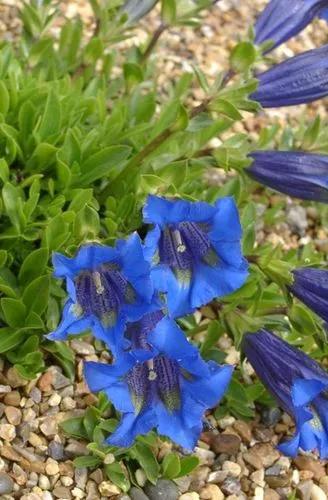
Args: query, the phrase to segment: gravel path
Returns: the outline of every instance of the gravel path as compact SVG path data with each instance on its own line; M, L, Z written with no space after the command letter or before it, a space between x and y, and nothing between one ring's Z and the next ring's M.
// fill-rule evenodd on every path
M72 460L77 456L87 454L86 443L64 437L59 431L58 424L69 417L81 415L95 400L81 378L83 360L106 361L108 353L99 351L85 339L72 341L71 346L76 353L76 381L73 385L56 366L50 366L45 373L31 382L21 379L12 367L6 365L0 359L0 498L4 500L20 499L24 500L81 499L91 500L113 498L121 500L206 500L237 499L274 500L293 498L291 494L296 492L296 498L307 500L325 500L328 494L328 465L311 454L302 455L294 460L281 456L275 447L280 438L293 432L293 421L277 408L260 413L253 422L240 421L229 415L218 421L209 415L214 430L203 434L196 451L202 465L191 475L175 482L160 480L156 487L148 485L140 473L139 482L145 493L134 487L127 496L105 478L101 469L89 473L86 469L74 470ZM226 67L229 50L246 30L250 22L266 2L262 0L222 0L219 6L206 16L200 29L172 29L159 40L157 55L161 70L157 78L165 91L169 74L171 79L194 64L199 65L211 77ZM316 215L314 207L307 210L290 201L288 208L287 221L277 226L269 235L264 228L259 230L258 241L266 239L279 242L288 247L296 246L302 238L313 239L321 250L328 248L328 236L326 230L316 228ZM300 36L275 52L281 58L327 42L326 24L318 21ZM0 3L0 36L8 40L13 39L21 29L15 13L16 0L5 0ZM84 0L61 2L64 14L71 17L79 13L91 27L90 9ZM228 360L238 363L238 355L227 338L222 338L220 347L228 353ZM278 109L269 113L269 117L285 123L287 110ZM324 104L320 102L310 107L310 115L325 114ZM288 116L293 121L305 111L303 106L288 110ZM158 26L158 16L152 12L143 27ZM254 120L251 116L245 126L249 133L256 133ZM137 34L138 41L145 40L145 32L141 29ZM163 443L162 455L172 446L167 443ZM195 92L195 99L202 97Z

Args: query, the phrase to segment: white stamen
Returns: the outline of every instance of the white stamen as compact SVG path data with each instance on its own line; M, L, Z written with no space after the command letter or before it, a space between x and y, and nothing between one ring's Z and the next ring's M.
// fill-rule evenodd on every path
M186 247L183 242L182 239L181 234L179 230L174 230L173 233L173 238L177 248L178 253L182 253L186 251Z
M92 273L93 279L96 289L96 293L99 295L103 293L105 289L104 288L101 281L101 276L99 272L97 271L96 271Z
M154 370L154 363L153 359L151 359L147 361L147 366L149 370L148 376L148 380L151 381L155 380L157 378L157 374Z

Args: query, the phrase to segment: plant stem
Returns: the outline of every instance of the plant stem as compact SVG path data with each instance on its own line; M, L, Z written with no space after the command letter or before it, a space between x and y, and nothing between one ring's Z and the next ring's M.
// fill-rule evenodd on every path
M147 47L142 55L141 59L141 63L143 63L148 59L162 34L168 27L167 23L162 22L161 23L155 31L152 36Z

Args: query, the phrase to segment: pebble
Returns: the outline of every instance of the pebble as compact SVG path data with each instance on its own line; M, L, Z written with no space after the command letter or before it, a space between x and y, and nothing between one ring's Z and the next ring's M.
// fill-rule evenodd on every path
M299 205L295 205L290 207L286 215L286 221L292 230L301 236L305 235L305 232L308 227L307 215L306 210L303 206Z
M68 411L76 408L76 402L72 397L68 396L67 396L63 398L61 404L61 408L66 411Z
M11 388L15 388L24 386L28 384L28 380L27 380L20 376L16 369L14 367L10 367L7 372L6 376L8 383L11 387Z
M230 434L215 434L211 432L207 432L209 433L204 433L209 444L212 450L217 454L225 453L229 455L234 455L238 453L241 444L241 440L238 435Z
M131 500L149 500L149 497L140 489L136 487L132 487L129 491L129 493Z
M84 443L76 441L77 440L71 440L71 442L65 447L65 451L67 455L74 457L82 455L89 455L89 451Z
M252 434L251 430L249 426L245 421L238 420L234 423L233 427L239 435L244 442L248 444L251 442L252 438Z
M52 407L59 406L59 405L61 401L61 396L59 394L55 393L56 394L51 395L47 402L50 407Z
M39 487L43 490L49 490L50 488L50 482L47 476L43 474L40 474L38 483Z
M71 380L64 376L63 374L56 370L53 377L52 384L55 390L60 389L61 389L70 385L71 385Z
M215 453L213 451L204 449L205 448L196 447L194 451L195 455L199 458L201 464L212 465L214 462L215 457Z
M74 487L71 491L71 492L73 496L73 497L81 499L85 497L85 495L84 491L77 487Z
M179 495L179 500L199 500L200 498L199 494L196 492L188 492L186 493L185 493L180 496Z
M273 407L271 408L266 408L262 410L261 415L261 420L264 425L275 425L280 421L282 414L281 410L277 407Z
M1 385L0 383L0 394L10 393L12 389L10 385Z
M21 486L25 485L25 484L27 481L27 475L26 473L18 464L14 463L13 465L12 472L15 482Z
M223 482L226 478L228 474L228 471L225 471L220 470L211 472L210 473L208 476L208 483L213 483L218 484L223 483Z
M327 500L327 496L325 493L318 485L314 484L313 483L312 488L310 494L310 499L313 500Z
M31 445L36 448L37 448L43 445L44 443L43 439L40 436L33 432L30 432L29 435L28 440Z
M240 481L236 478L231 477L227 477L222 484L221 487L222 492L227 495L238 494L240 493L241 489L241 485Z
M150 500L176 500L179 498L179 494L178 489L175 483L169 480L163 479L158 480L156 485L154 485L147 483L145 487L145 492L148 496Z
M265 486L264 475L264 469L254 471L250 476L250 479L257 485L261 487L263 487Z
M11 424L0 424L0 438L4 440L9 442L13 440L16 436L16 433L15 426Z
M309 471L313 472L313 475L314 479L319 480L326 475L325 469L321 462L319 460L311 458L311 457L303 455L304 456L300 455L293 460L296 466L301 470Z
M276 491L269 488L264 491L264 500L281 500L281 497Z
M7 406L4 411L7 419L9 423L15 426L19 425L21 423L22 415L21 410L13 406Z
M249 452L244 454L244 459L249 463L255 467L259 469L263 467L266 468L270 467L275 461L279 459L280 455L278 451L269 443L256 443L249 451Z
M111 497L111 496L120 494L121 490L115 485L109 481L103 481L98 487L100 494L106 497Z
M49 456L55 460L62 460L64 456L64 449L63 444L54 440L53 440L49 443L48 448L48 452Z
M201 490L200 494L200 498L203 500L222 500L224 499L224 495L218 486L214 484L208 484Z
M231 461L225 461L222 465L222 470L228 472L228 476L235 477L239 477L241 474L241 468L239 464Z
M57 421L55 417L47 417L45 419L40 426L40 429L43 434L48 437L50 436L54 436L58 431L58 425Z
M88 469L86 468L79 468L74 470L74 476L75 482L77 487L82 489L83 490L85 488L88 477Z
M59 467L58 463L54 460L50 458L49 458L46 463L45 468L46 473L51 476L53 476L59 473Z
M72 348L77 354L84 355L91 355L95 354L95 351L94 346L82 340L74 339L70 343Z
M59 486L54 488L53 493L55 497L61 500L70 500L72 497L70 490L68 488L61 486Z
M31 399L32 399L34 403L39 404L41 401L42 396L41 392L39 388L35 386L35 387L32 388L29 395Z
M306 480L308 481L303 481L298 484L296 488L297 494L300 499L301 500L310 500L310 496L313 484L314 484L312 480Z
M13 491L14 487L14 483L11 477L7 474L3 472L0 472L0 494L2 495L9 494Z
M74 481L71 477L67 476L62 476L60 479L63 486L67 487L71 486L74 482Z
M225 429L233 425L236 419L234 417L230 416L226 416L219 420L218 419L218 424L220 428L224 430Z

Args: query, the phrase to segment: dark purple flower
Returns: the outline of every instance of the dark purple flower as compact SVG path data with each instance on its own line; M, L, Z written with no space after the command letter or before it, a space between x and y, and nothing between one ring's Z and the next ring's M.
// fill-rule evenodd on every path
M302 152L284 151L254 151L250 156L254 161L250 167L246 169L247 174L258 182L278 191L298 198L328 203L328 156Z
M250 363L263 383L276 399L284 410L290 414L296 421L296 431L293 438L278 446L283 453L295 457L299 448L308 451L318 450L322 459L328 457L328 399L327 395L328 383L328 374L322 369L320 365L300 350L293 347L279 337L263 329L255 333L246 334L243 343L243 349Z
M324 45L323 47L305 52L295 56L274 66L268 70L258 75L259 85L257 89L251 96L252 99L258 102L265 108L287 106L311 102L321 98L328 94L328 45Z
M292 294L300 300L311 309L319 316L328 323L328 270L324 270L315 268L300 268L293 271L294 279L293 284L289 287Z
M301 31L317 16L323 17L327 14L328 4L328 0L288 0L288 9L286 0L271 0L267 5L260 15L255 25L255 44L261 44L272 40L273 44L268 51L273 49L297 34Z

